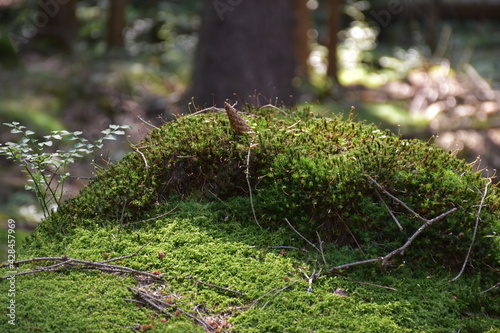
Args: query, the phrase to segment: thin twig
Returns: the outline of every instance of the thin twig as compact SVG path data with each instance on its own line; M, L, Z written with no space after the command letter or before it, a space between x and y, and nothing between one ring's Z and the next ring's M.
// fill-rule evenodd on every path
M407 241L404 245L388 254L383 258L382 259L382 265L386 264L388 260L397 254L403 254L404 252L420 233L422 233L426 228L450 214L456 211L458 209L455 207L451 209L430 220L426 220L426 221Z
M275 292L274 295L277 295L283 291L289 288L299 281L300 280L294 280L293 282L286 286L281 288L274 288L271 290L267 292L253 301L249 307L250 308L254 307L258 302L267 296L274 292Z
M288 116L290 115L283 110L271 104L267 104L258 108L259 110L265 108L272 108L277 110L281 112L283 115Z
M186 117L190 117L193 116L209 111L213 111L214 113L226 111L225 110L224 108L218 108L214 106L211 107L207 108L206 108L190 114L186 115Z
M316 233L318 237L320 253L322 257L322 259L326 267L327 263L324 255L323 247L322 246L323 242L318 232L316 230Z
M196 280L196 282L201 284L204 285L215 288L230 292L243 296L245 296L245 294L241 292L231 289L208 283L198 280Z
M383 257L374 258L350 263L337 266L330 269L327 273L333 273L336 271L359 265L376 262L381 262L382 266L384 266L387 264L388 260L398 254L403 254L406 249L408 248L418 235L421 233L428 227L434 223L442 219L446 216L456 211L458 208L453 208L449 210L430 220L425 220L425 222L402 246L394 250Z
M415 216L423 221L427 221L426 219L421 216L413 210L402 201L387 191L384 187L379 184L370 176L367 178L383 192L397 202L406 209L411 212Z
M464 262L460 271L454 278L449 281L453 282L457 280L462 274L465 269L467 263L477 234L477 231L480 220L480 215L482 208L484 204L484 201L487 195L488 186L491 184L492 180L488 178L488 182L485 186L484 192L479 206L476 218L472 239L467 253Z
M144 123L149 126L154 127L152 128L158 129L158 127L149 122L145 120L139 115L137 117Z
M246 180L248 185L250 201L252 211L254 219L256 223L259 227L261 229L263 229L259 222L258 221L255 210L253 201L253 197L251 185L250 180L250 162L251 150L253 146L254 138L252 138L248 150L247 158L246 175Z
M141 148L139 148L138 148L134 150L141 155L145 165L145 170L148 170L149 168L147 161L143 153L139 150ZM142 148L144 147L140 147Z
M495 285L485 290L480 292L480 294L484 294L485 293L496 288L500 287L500 282L497 282Z
M18 265L30 262L41 261L61 261L57 263L45 266L38 267L32 270L9 275L8 276L0 277L0 279L6 279L18 276L43 272L54 271L59 271L63 269L77 268L82 269L95 269L105 272L126 273L134 275L141 275L156 279L160 279L160 276L150 273L136 270L125 266L109 265L106 263L109 262L114 261L134 256L150 242L148 242L133 254L100 262L95 262L76 259L65 256L57 257L46 257L34 258L11 263L4 263L2 267L10 265Z
M146 302L152 306L156 309L170 316L173 316L169 312L165 310L165 307L170 307L182 313L196 322L201 325L211 330L214 330L214 328L203 320L193 315L182 309L174 304L168 303L156 297L136 288L129 286L128 288L136 293L135 295ZM155 303L160 303L158 304Z
M129 255L127 255L115 258L110 259L103 261L98 262L100 263L107 263L124 259L132 257L137 256L140 251L149 244L151 243L155 236L153 236L142 246L135 252Z
M296 233L309 244L322 255L324 262L324 255L320 249L314 244L311 242L296 230L288 220L286 217L285 219L284 219L294 232ZM326 261L325 264L326 266Z
M173 209L165 213L163 213L154 217L138 221L125 224L124 226L127 226L141 223L148 222L154 220L156 220L169 214L176 210L180 204L180 201Z
M375 191L380 200L387 210L397 225L401 232L402 230L403 232L403 228L393 213L390 209L385 202L377 189L375 189Z

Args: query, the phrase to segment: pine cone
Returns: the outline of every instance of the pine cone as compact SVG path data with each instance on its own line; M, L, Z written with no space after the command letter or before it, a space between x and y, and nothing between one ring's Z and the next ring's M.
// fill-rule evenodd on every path
M236 109L228 103L226 101L224 104L226 112L228 116L231 126L238 134L249 133L253 133L253 131L242 117L238 113Z

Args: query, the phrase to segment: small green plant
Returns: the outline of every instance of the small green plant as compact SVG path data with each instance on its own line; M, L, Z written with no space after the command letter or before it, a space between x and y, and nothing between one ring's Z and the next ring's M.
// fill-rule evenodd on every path
M18 143L8 142L0 147L0 154L4 155L18 163L23 167L23 171L29 175L29 183L24 187L34 192L41 206L45 218L50 215L52 205L58 207L61 203L62 197L64 193L64 186L65 180L71 175L67 171L67 166L75 162L75 160L94 153L103 147L104 140L116 140L115 135L125 135L124 129L130 129L130 126L122 125L111 125L105 130L101 131L104 136L92 143L81 136L82 132L52 131L50 135L44 136L45 141L39 141L36 137L34 132L21 125L17 122L3 124L12 128L10 132L16 134L20 133L22 137ZM55 141L69 141L74 143L72 148L67 151L59 150L52 152L46 152L45 150L53 146Z

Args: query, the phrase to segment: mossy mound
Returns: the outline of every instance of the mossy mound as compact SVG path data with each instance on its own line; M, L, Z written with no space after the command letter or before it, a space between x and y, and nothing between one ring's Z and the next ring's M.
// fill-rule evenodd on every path
M62 208L60 212L42 226L42 230L62 234L74 227L98 227L97 217L113 224L124 224L141 219L154 207L197 194L212 200L223 200L236 196L249 196L249 189L246 177L248 152L251 144L249 175L256 215L264 228L276 228L289 219L305 237L316 239L318 230L322 239L340 246L346 245L365 250L369 248L379 255L408 239L422 223L415 215L387 196L381 198L371 178L425 219L430 219L453 208L458 210L437 223L420 237L410 255L430 264L455 268L462 263L471 241L478 210L487 181L467 163L431 144L415 140L409 141L370 125L343 120L338 117L333 119L317 118L306 110L287 117L270 110L262 110L248 120L257 135L238 135L232 130L224 113L199 115L181 118L151 132L150 137L136 146L136 151L109 168L79 195ZM481 220L472 259L480 259L474 266L479 270L500 260L499 238L491 237L500 226L499 197L496 187L490 187L481 211ZM389 211L393 213L404 229L400 231Z
M218 332L441 332L446 331L499 332L498 288L482 293L498 281L499 239L495 232L500 226L498 189L491 185L482 201L487 182L467 164L431 144L406 140L366 124L334 119L317 118L306 110L286 117L272 110L253 110L253 116L244 116L256 134L236 135L224 113L186 116L155 130L127 156L105 170L76 197L70 200L55 214L43 222L17 254L17 259L61 255L89 261L98 261L138 253L114 263L138 270L163 274L161 281L146 281L138 276L72 269L17 277L15 281L16 326L0 321L0 331L27 332L126 332L131 330L157 332L203 332L192 319L172 309L169 315L153 311L147 304L137 303L127 286L133 286L165 300L218 328ZM361 265L344 272L324 273L334 266L384 255L402 245L424 222L377 188L373 181L427 220L454 208L458 209L427 228L393 264L383 269L376 264ZM467 270L456 283L448 282L457 273L469 249L480 206L480 222ZM308 238L323 250L322 254L311 247L283 221L286 217L301 235ZM10 283L0 283L0 303L8 305ZM393 214L405 229L400 231L389 212ZM318 234L326 243L319 245ZM312 273L321 273L309 281Z

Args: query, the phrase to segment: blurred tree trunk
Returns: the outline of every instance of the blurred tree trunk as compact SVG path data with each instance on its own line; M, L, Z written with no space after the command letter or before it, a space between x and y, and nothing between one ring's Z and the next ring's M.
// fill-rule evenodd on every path
M108 49L120 49L124 47L124 31L126 24L125 10L127 4L127 0L111 0L108 14L107 31L107 45Z
M311 10L307 6L307 0L294 0L295 26L294 36L295 38L294 45L296 60L296 74L303 79L307 79L308 75L308 60L310 52L310 42L309 31L313 24Z
M329 35L328 50L329 48L328 57L328 62L327 75L332 79L334 83L338 83L338 63L337 54L338 34L341 28L341 0L329 0L328 27Z
M34 23L36 27L36 39L48 41L50 46L67 50L71 50L76 34L77 29L76 6L76 0L69 0L64 2L52 0L40 0L38 3L38 11L35 16Z
M293 0L254 0L250 1L238 0L216 0L214 1L204 1L203 15L191 84L183 103L193 100L197 107L217 105L222 106L223 102L227 99L259 105L273 103L294 104L292 81L295 73L294 37L294 13Z

